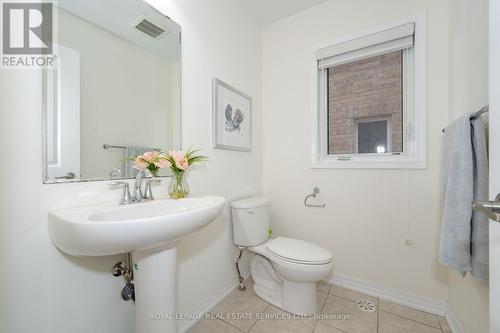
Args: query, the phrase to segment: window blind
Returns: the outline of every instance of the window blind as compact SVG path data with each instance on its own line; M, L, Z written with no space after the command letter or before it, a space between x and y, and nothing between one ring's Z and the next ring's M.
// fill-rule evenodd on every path
M414 46L414 35L415 27L414 23L410 23L382 31L340 43L320 49L316 53L316 58L318 62L318 69L322 70L331 67L345 63L350 62L391 52L407 49Z

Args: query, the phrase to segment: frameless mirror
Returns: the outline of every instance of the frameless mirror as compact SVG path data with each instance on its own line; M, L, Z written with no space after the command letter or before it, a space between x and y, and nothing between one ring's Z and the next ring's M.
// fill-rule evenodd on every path
M56 57L56 64L51 68L44 70L43 80L44 94L44 183L131 178L137 173L128 157L136 156L146 151L179 149L181 145L181 85L180 26L141 0L59 0L55 13L54 53Z

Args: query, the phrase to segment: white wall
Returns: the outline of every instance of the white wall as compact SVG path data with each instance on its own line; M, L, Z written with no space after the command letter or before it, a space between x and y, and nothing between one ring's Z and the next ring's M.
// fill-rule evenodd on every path
M263 133L264 137L263 176L264 191L272 200L272 225L275 234L296 237L318 243L332 251L335 264L334 273L347 275L389 287L445 301L447 297L447 271L439 265L437 259L441 209L440 182L441 130L448 120L448 29L446 0L387 0L381 1L359 0L346 1L331 0L266 27L263 32ZM427 66L427 140L427 168L423 170L362 170L342 169L320 170L310 168L311 142L311 104L312 99L311 50L314 45L359 33L425 11L427 15L428 59ZM303 198L312 191L313 186L320 186L322 199L327 207L323 209L304 207ZM414 243L410 246L404 244L407 238Z
M476 111L488 103L488 0L472 1L465 0L449 0L450 54L450 121L468 113ZM484 333L489 332L489 327L488 284L478 281L469 275L464 279L456 272L449 270L449 291L448 302L450 307L465 333Z
M1 164L0 217L0 331L4 333L46 333L87 332L106 333L134 331L134 309L132 304L121 301L119 297L122 280L112 277L108 270L121 256L98 258L72 258L57 251L51 243L47 232L47 214L51 209L107 200L118 201L120 191L110 191L104 181L87 184L42 185L42 154L41 135L42 123L40 74L30 70L0 70L0 151L6 160ZM189 180L193 194L216 194L231 199L259 192L261 188L261 174L260 49L260 30L249 15L232 0L159 0L153 3L183 27L183 144L200 148L211 157L212 162L190 173ZM180 312L193 311L209 296L229 282L236 281L233 263L234 250L228 207L222 216L209 226L182 241L179 249L178 302ZM211 80L215 75L254 97L254 149L252 153L245 153L210 149L211 127Z

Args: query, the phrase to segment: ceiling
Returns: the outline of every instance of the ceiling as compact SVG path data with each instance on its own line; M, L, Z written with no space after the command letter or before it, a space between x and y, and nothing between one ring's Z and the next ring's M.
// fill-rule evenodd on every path
M261 25L267 25L284 18L319 4L328 0L237 0L241 3L249 10Z

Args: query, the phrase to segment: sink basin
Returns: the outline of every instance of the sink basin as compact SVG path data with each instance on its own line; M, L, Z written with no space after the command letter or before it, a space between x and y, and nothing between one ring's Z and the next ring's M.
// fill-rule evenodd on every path
M208 196L175 200L167 199L151 201L127 206L120 206L116 203L85 206L58 210L49 213L49 230L53 243L62 251L73 256L100 256L131 252L133 273L133 282L135 286L136 333L175 333L177 329L175 313L177 241L186 235L203 227L211 222L221 213L225 203L224 197ZM154 320L155 316L169 316L163 320Z
M176 200L166 199L119 207L116 203L110 204L94 205L57 210L49 213L49 228L52 240L61 251L74 256L100 256L124 253L151 248L167 244L178 239L187 234L203 227L215 219L220 213L225 203L225 198L214 196L208 196Z

